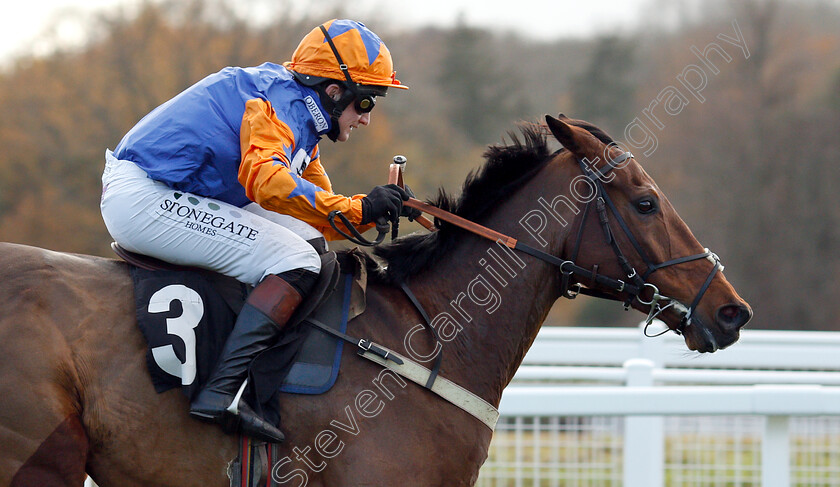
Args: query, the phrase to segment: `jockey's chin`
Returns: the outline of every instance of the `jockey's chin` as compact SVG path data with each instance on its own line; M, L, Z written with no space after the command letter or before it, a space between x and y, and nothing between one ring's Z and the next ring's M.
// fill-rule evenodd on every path
M336 138L335 142L343 142L348 140L352 131L360 126L367 126L370 122L370 112L359 114L356 110L354 104L350 104L342 113L338 121L339 125L339 134Z

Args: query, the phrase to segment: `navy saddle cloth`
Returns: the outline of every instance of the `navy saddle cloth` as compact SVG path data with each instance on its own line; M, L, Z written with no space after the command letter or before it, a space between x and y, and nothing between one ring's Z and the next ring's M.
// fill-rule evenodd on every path
M230 278L204 271L186 270L148 270L131 265L130 272L134 283L137 322L148 344L147 366L158 394L179 386L191 401L209 377L222 348L249 291L248 287ZM250 369L246 401L269 420L279 423L279 416L275 409L277 395L281 393L320 394L329 390L336 381L343 348L343 342L304 323L299 323L287 328L276 344L256 357ZM338 331L345 332L349 320L363 311L366 276L364 258L355 250L338 254L341 270L333 289L331 282L316 310L308 315Z

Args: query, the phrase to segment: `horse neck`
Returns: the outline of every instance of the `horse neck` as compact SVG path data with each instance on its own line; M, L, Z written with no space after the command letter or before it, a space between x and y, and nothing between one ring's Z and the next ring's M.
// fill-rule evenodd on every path
M494 404L498 404L503 389L509 383L553 304L559 296L559 274L556 267L491 241L472 236L465 236L460 244L432 268L412 280L412 287L427 309L442 339L443 361L442 374ZM537 203L537 196L526 190L517 191L519 204L511 201L496 210L492 218L482 224L527 243L527 234L518 223ZM541 249L558 256L567 231L560 228L545 231L545 235L553 235L556 240Z

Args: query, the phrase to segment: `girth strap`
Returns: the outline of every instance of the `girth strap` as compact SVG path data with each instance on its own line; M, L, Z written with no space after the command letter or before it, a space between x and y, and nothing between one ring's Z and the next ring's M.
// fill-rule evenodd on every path
M493 431L499 417L499 412L495 407L483 399L453 382L443 377L437 377L432 386L427 388L442 398L465 411L481 421ZM388 349L390 355L401 360L399 364L392 360L385 360L377 354L367 353L360 353L360 355L424 387L431 379L433 371Z
M302 322L315 327L319 330L359 347L357 354L386 368L422 386L475 417L493 430L498 420L499 412L495 407L478 396L449 380L439 375L442 352L439 352L434 365L431 370L385 347L365 339L359 339L333 329L316 319L309 317ZM406 285L410 298L414 301L424 318L428 323L428 316ZM429 324L429 328L437 341L437 334Z

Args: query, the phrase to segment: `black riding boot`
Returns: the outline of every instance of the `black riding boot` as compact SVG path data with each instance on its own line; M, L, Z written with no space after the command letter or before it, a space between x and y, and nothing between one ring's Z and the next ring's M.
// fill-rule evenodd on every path
M215 369L199 394L191 404L190 415L204 421L222 423L238 422L239 430L244 434L258 440L274 443L282 442L285 438L281 431L260 417L242 400L232 404L246 377L250 363L256 356L275 342L280 332L302 300L301 293L280 276L270 275L257 285L248 297L227 340Z

